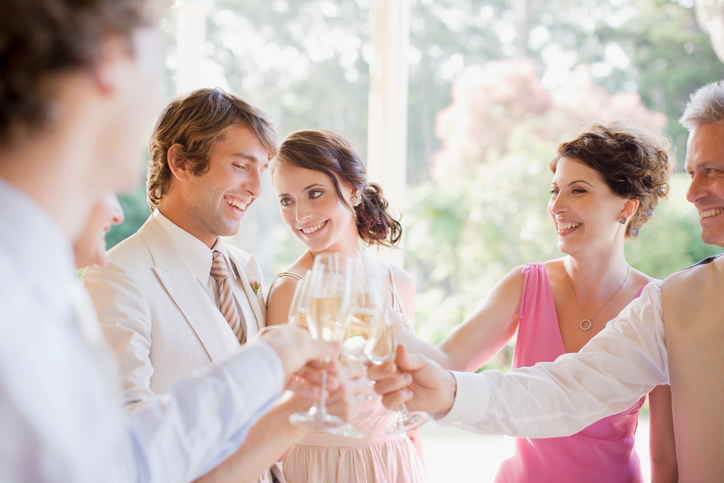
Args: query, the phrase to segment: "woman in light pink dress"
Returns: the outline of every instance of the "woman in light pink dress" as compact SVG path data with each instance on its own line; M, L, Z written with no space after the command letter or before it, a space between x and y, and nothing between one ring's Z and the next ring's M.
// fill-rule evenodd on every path
M624 242L637 236L642 225L650 219L658 202L668 192L668 140L644 134L638 130L618 123L588 126L574 141L561 144L550 166L553 176L548 210L558 236L558 247L566 256L560 259L518 267L512 270L496 285L475 314L459 326L435 348L401 333L411 350L424 353L448 369L474 371L490 359L517 333L513 367L529 366L541 361L552 361L564 353L578 351L631 301L638 296L651 278L629 266L624 254ZM516 439L516 454L501 465L495 482L642 482L640 463L633 446L639 411L644 402L643 398L627 411L604 419L570 437L546 439ZM669 388L661 385L650 393L651 424L650 428L653 482L677 481L677 473Z
M353 255L360 253L360 241L368 245L394 246L401 236L401 226L387 211L388 204L379 185L367 182L363 163L346 140L331 131L307 130L291 134L283 141L271 167L272 183L277 194L282 217L287 227L308 249L272 283L268 299L267 325L286 323L290 304L298 280L312 267L315 256L320 253L342 253ZM426 481L419 448L419 432L399 435L388 434L384 428L396 418L396 413L385 409L377 398L366 401L353 425L355 430L364 434L366 439L357 440L322 432L311 432L291 448L282 465L286 483L318 482L402 483ZM414 287L408 274L400 268L387 265L364 253L366 262L388 272L392 286L387 301L408 322L414 318ZM409 322L401 331L412 331Z

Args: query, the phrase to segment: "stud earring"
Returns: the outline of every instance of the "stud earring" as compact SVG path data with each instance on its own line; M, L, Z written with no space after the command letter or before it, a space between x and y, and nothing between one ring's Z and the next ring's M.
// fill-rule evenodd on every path
M625 217L620 217L622 218L619 218L618 222L623 225L625 225L627 220Z
M357 190L351 200L353 207L356 207L360 205L362 201L362 198L359 190Z

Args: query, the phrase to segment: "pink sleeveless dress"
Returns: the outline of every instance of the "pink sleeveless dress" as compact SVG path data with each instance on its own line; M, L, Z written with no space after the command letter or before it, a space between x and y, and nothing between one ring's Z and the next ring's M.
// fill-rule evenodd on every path
M594 483L641 482L642 478L639 459L634 449L634 437L640 409L644 402L644 396L632 407L625 412L602 419L573 436L547 439L516 438L516 455L502 463L496 478L496 483L523 482L547 483L578 482ZM526 265L524 269L525 279L520 308L520 322L512 366L514 368L530 366L543 361L552 361L566 352L560 332L553 296L544 263Z

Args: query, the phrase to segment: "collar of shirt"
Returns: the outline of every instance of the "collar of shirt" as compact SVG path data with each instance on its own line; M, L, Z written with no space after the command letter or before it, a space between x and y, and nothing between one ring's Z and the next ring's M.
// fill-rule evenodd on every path
M202 285L206 286L209 282L211 267L213 259L212 250L219 250L225 258L229 267L232 267L231 274L236 280L237 276L235 266L229 259L228 252L222 240L218 237L216 243L211 249L197 238L175 224L163 215L157 208L152 215L173 240L182 256L189 266L193 274Z
M42 295L44 302L61 314L69 310L68 295L73 291L76 281L74 257L71 244L54 219L33 199L0 177L0 224L3 228L0 232L0 256L5 256L16 277L29 280L36 288L37 294ZM57 290L64 286L67 290Z

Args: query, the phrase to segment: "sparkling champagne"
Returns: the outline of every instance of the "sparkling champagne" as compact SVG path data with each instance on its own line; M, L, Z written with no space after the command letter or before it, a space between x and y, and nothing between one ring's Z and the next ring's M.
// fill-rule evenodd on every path
M348 316L346 329L343 344L343 354L349 359L355 362L360 362L366 360L365 348L373 334L372 323L375 317L374 310L359 309L352 313Z
M394 358L396 346L394 332L394 324L383 320L377 330L377 335L368 341L365 351L368 359L374 364L379 365Z
M290 324L299 326L309 331L307 320L307 312L298 312L298 313L290 317L288 321Z
M332 341L339 341L342 337L343 325L340 319L342 314L340 314L342 301L341 297L311 297L310 300L309 316L307 321L309 330L313 338L318 339Z

